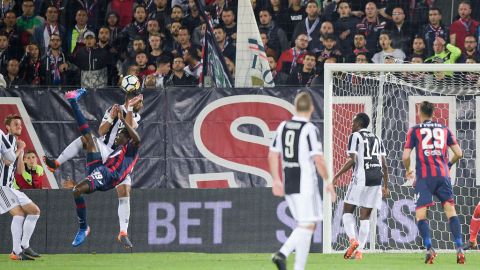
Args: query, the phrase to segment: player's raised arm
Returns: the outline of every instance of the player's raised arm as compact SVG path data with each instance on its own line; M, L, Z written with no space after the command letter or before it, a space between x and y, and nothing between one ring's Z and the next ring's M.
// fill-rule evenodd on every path
M99 128L98 132L100 136L105 136L103 135L107 134L114 122L115 118L117 118L117 117L119 110L119 106L118 104L114 104L109 110L107 110L105 114L99 127Z
M125 126L126 130L127 130L129 135L131 139L135 145L139 145L141 141L139 134L133 128L130 124L126 122L125 118L123 116L123 112L119 112L118 115L119 120L122 121Z
M142 103L143 101L143 95L139 94L141 95L134 96L133 98L129 98L126 103L127 111L126 118L125 116L126 121L132 128L136 129L138 125L133 116L133 114L135 106L139 106L136 104Z

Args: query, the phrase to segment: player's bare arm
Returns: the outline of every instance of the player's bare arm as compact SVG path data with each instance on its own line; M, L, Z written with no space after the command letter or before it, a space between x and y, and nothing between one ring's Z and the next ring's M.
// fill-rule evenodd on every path
M463 152L458 144L456 144L451 146L450 147L450 148L454 154L450 162L451 165L455 164L457 161L463 157Z
M271 151L269 151L268 158L270 173L271 174L273 179L272 188L272 192L274 196L276 196L280 197L284 196L284 192L283 183L280 176L279 171L279 163L280 153Z
M333 203L336 199L336 195L335 190L333 185L329 180L328 170L327 170L325 162L323 155L314 155L315 166L316 166L317 171L323 179L324 181L324 185L326 185L326 189L331 195L331 199Z
M105 121L101 121L103 122L100 124L98 132L100 136L104 136L109 130L113 124L114 121L118 114L120 108L118 104L114 104L111 109L110 112L109 118Z
M412 149L406 148L403 153L402 160L404 164L406 171L406 178L410 180L414 180L415 177L414 172L410 167L411 163L410 156Z
M133 112L134 108L138 103L143 102L143 95L139 95L127 101L127 105L126 103L127 109L127 114L125 118L127 123L135 129L136 129L138 125L134 119L133 116Z
M385 198L389 196L388 181L389 181L388 176L388 171L387 162L385 156L382 156L382 162L383 180L383 191L382 189L383 198Z
M337 183L339 177L352 168L352 167L355 163L356 158L356 154L355 153L351 153L350 152L349 157L345 163L342 167L337 173L334 177L332 183L335 187Z
M119 120L122 121L126 128L131 139L135 145L139 145L141 141L140 136L130 124L126 122L125 118L123 117L123 113L119 111L118 116Z
M23 173L25 170L25 163L23 162L24 158L24 150L23 150L19 153L18 158L18 159L16 171L19 174L23 174ZM18 145L18 140L17 143Z

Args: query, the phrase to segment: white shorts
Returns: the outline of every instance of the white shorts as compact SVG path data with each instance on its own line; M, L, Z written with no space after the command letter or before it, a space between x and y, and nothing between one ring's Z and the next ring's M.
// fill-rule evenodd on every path
M322 202L321 197L318 190L311 194L303 194L299 193L287 195L285 195L285 199L289 207L291 213L294 219L299 223L308 223L321 221L323 219L322 208Z
M96 138L97 142L98 149L101 155L102 159L102 163L105 163L108 158L108 157L113 151L110 146L109 148L100 138ZM121 185L127 185L131 186L131 179L130 175L127 175L123 181L117 184L116 188L117 187Z
M348 188L347 192L345 196L344 202L349 204L354 205L365 208L371 208L380 209L382 202L382 191L381 186L364 186L356 185L351 182Z
M18 205L23 206L28 204L32 202L30 198L25 194L21 191L10 188L11 187L0 186L0 214L3 214L9 211L13 208Z

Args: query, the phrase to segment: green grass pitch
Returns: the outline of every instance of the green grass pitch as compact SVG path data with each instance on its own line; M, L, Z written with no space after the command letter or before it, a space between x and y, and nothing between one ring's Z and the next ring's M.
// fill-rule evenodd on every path
M7 254L0 254L0 270L7 270L84 270L126 270L147 269L176 270L276 270L270 259L270 254L215 254L193 253L132 253L130 254L76 254L46 255L35 261L10 261ZM306 269L324 270L328 269L341 270L376 270L397 270L430 269L441 270L464 269L480 269L480 252L476 251L467 252L467 263L463 265L456 265L455 253L439 253L434 265L424 265L423 260L423 253L401 254L364 254L363 261L343 260L343 254L310 254ZM288 269L293 269L294 253L289 258Z

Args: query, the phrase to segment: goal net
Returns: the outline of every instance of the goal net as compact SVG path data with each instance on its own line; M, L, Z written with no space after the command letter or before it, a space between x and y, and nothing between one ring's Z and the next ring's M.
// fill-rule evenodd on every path
M464 64L447 65L403 64L376 64L358 65L333 64L325 66L325 124L324 128L325 155L332 177L340 169L347 159L346 149L351 129L351 122L357 112L366 112L371 118L370 129L383 140L387 153L386 159L389 171L389 182L390 196L383 199L381 210L372 212L369 240L366 245L366 250L386 251L390 250L407 251L417 251L424 248L418 232L415 220L414 188L405 178L405 171L402 161L403 148L408 128L420 122L416 115L416 106L425 100L435 103L434 120L451 127L464 153L464 157L452 169L451 175L454 191L456 207L462 227L463 240L468 240L470 215L479 198L477 186L480 182L477 176L479 165L476 160L476 151L480 146L475 135L477 131L476 119L480 116L480 65ZM348 246L348 240L342 223L343 201L351 176L350 172L340 179L337 190L337 201L332 204L325 193L324 206L324 252L344 251ZM435 206L430 208L428 215L431 232L433 247L437 249L455 249L446 217L443 213L441 204L437 202Z

